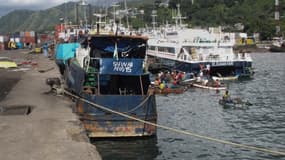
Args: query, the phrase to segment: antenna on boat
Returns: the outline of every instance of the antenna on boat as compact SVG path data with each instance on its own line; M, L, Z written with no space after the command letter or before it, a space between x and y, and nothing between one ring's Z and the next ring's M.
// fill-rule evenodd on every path
M279 5L279 0L275 0L275 14L274 18L275 16L276 26L276 35L278 36L280 32L281 28L280 30L280 20Z
M124 0L124 4L126 15L126 19L127 27L129 30L129 26L128 15L128 11L127 4L126 0Z
M84 0L80 0L79 6L80 5L84 7L84 18L83 16L85 24L87 27L87 20L86 7L88 5L86 1Z
M179 27L177 26L181 27L186 26L182 23L182 19L186 19L186 17L182 17L180 9L180 4L177 4L177 11L176 16L173 17L174 20L175 18L176 27Z
M156 10L152 10L152 14L151 17L152 15L152 20L153 30L155 31L156 30L156 26L157 22L156 23L157 11Z
M113 24L115 28L115 32L117 32L118 28L117 24L118 25L116 22L116 7L117 7L121 6L115 3L113 5L112 3L113 11Z
M103 23L102 18L106 18L107 14L96 13L92 14L96 17L96 24L97 30L97 34L99 34L100 24L105 24L106 22L105 20Z
M65 0L64 3L64 28L66 28L67 20L67 1Z
M79 13L79 9L80 5L82 10L83 10L83 20L80 21L80 22L83 27L83 23L87 29L89 27L87 26L92 24L92 9L91 4L89 4L85 1L87 0L81 0L77 3L76 4L76 20L77 24L79 24L79 20L78 22L79 16L78 17ZM87 16L87 12L88 10L88 14Z

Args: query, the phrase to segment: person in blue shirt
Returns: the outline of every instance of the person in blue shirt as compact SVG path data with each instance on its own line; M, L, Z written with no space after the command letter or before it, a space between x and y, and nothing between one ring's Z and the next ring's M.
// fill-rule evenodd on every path
M48 57L48 44L46 42L43 46L43 52L45 57Z

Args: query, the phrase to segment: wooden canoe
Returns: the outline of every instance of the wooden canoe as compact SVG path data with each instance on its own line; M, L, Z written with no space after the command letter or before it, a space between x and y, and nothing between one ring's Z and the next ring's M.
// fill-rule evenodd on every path
M214 86L207 86L202 84L194 83L193 82L192 86L199 88L213 90L226 90L227 88L223 86L218 87Z

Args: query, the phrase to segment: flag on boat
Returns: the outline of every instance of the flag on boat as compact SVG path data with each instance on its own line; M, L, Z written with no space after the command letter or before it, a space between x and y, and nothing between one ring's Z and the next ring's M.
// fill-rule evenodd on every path
M115 43L115 46L113 56L114 59L118 60L118 52L117 43Z

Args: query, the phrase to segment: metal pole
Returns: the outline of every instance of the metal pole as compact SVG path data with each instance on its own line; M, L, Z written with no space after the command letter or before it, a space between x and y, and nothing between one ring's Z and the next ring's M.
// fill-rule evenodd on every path
M140 83L142 95L144 95L143 85L142 80L141 74L139 78L140 78Z

